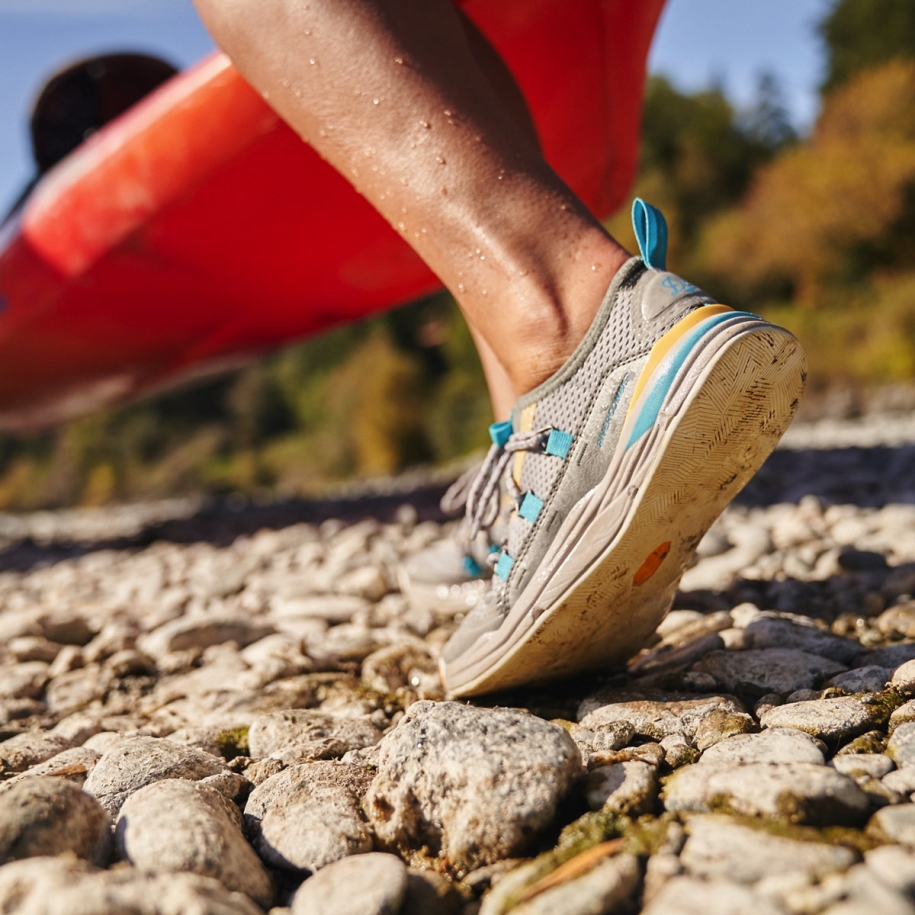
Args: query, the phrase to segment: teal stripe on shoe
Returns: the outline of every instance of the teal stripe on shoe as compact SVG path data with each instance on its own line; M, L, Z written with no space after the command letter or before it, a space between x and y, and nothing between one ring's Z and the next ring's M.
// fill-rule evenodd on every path
M508 553L502 552L494 569L494 573L505 581L508 579L514 561Z
M751 318L759 320L758 316L748 313L735 311L711 317L695 328L681 344L663 372L656 380L645 400L626 446L627 450L654 425L666 397L680 369L694 347L704 335L718 325L737 317Z

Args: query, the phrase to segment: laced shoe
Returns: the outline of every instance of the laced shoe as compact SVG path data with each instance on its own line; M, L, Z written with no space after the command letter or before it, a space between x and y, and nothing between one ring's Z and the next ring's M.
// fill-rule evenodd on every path
M623 663L642 647L669 609L682 573L706 530L767 457L793 418L806 378L805 357L798 341L788 332L756 316L718 304L706 293L665 269L666 225L659 211L639 200L632 210L641 257L629 260L615 277L589 331L567 363L547 381L517 401L510 421L492 426L494 444L468 496L467 515L471 530L481 529L496 515L500 480L516 498L499 552L494 555L491 587L445 647L441 660L442 679L453 696L471 695Z
M441 500L441 509L448 515L455 516L465 512L465 520L454 536L433 543L406 559L396 570L401 591L413 607L446 616L468 611L476 605L484 594L492 574L491 555L499 550L497 544L505 534L504 523L511 500L503 495L501 515L485 527L478 529L472 538L466 515L467 498L473 483L478 477L482 464L477 464L465 473L450 487Z

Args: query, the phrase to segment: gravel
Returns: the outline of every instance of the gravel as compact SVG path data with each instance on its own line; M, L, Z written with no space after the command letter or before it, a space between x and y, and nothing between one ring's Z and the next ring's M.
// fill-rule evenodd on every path
M298 913L422 915L642 912L672 914L915 912L915 487L915 424L869 415L859 420L799 426L706 537L657 638L628 668L466 704L448 702L437 675L438 655L473 595L411 602L401 590L404 563L429 544L440 551L455 526L435 514L433 492L400 482L325 503L206 504L196 500L0 517L0 910L28 913Z

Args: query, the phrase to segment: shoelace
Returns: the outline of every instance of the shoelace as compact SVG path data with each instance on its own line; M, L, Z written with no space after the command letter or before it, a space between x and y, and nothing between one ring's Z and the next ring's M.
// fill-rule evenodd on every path
M466 528L465 535L468 547L482 530L488 534L499 516L501 507L500 481L504 481L505 487L516 507L522 494L509 469L509 464L515 454L521 451L542 451L551 429L544 429L527 432L512 432L510 422L494 424L490 430L493 442L481 466L472 468L466 472L450 487L441 500L442 510L455 512L464 506ZM498 558L493 552L488 559L494 564Z

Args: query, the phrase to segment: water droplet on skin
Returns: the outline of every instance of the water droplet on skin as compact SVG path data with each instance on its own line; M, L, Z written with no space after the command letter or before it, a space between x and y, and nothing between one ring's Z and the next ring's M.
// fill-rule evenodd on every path
M427 228L425 227L421 227L421 230L420 230L422 234L427 234Z
M481 254L479 258L481 262L482 261L485 261L485 255L483 254Z
M405 206L401 206L401 208L400 208L402 213L405 214L407 213L407 209Z
M464 291L465 287L463 283L459 283L458 282L457 287L459 291Z
M519 277L523 277L528 275L529 271L525 270L521 271L519 271L518 275Z
M399 65L403 65L404 61L403 57L398 56L394 58L394 60L395 64Z
M415 142L411 142L410 144L410 148L413 149L417 148L416 147L416 143Z
M306 28L306 29L303 30L304 35L306 36L310 36L311 34L311 29Z
M316 63L316 58L312 57L310 58L309 59L309 64L311 65L315 65Z
M480 253L481 255L481 249L477 248L475 250L475 254L479 255Z
M380 103L380 99L378 98L374 98L373 101L373 105L378 106Z
M288 89L290 85L290 82L286 79L281 79L281 86Z
M397 222L397 226L402 232L405 228L405 223L401 221Z
M482 135L479 135L479 134L475 136L475 141L478 142L482 142Z
M297 98L301 98L303 94L302 90L300 89L295 89L294 92L294 96Z
M406 187L407 185L408 187L408 179L404 178L401 179L401 184Z
M420 119L420 124L423 128L427 129L431 129L431 125L429 121L424 119Z
M440 164L445 164L446 161L444 157L445 156L439 155L436 156L436 161Z
M447 117L451 117L452 115L452 111L448 109L444 109L443 114Z
M270 95L269 91L265 90L262 93L262 97L266 100L270 100Z
M487 294L487 290L482 288L481 293L484 296L488 295Z
M319 129L319 134L322 138L327 136L327 132L324 128L320 128L322 129Z

